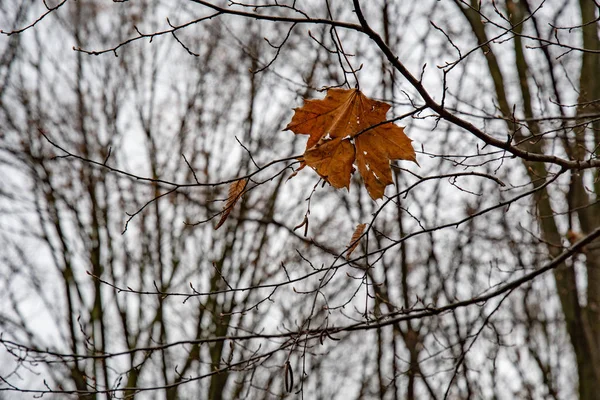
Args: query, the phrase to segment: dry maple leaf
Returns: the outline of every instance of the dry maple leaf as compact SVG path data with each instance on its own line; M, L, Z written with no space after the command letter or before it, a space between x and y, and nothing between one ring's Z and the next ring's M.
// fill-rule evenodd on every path
M352 252L357 248L360 241L361 236L366 228L367 224L363 223L364 224L358 224L351 238L349 245L349 247L346 253L346 258L349 258Z
M404 134L404 129L390 122L386 123L386 114L391 106L389 104L368 98L357 89L329 89L324 100L306 100L303 106L295 109L295 114L285 130L290 130L296 134L305 134L309 137L302 162L315 169L318 174L335 188L349 187L351 175L354 171L353 163L357 166L370 196L375 200L383 197L385 187L393 182L390 164L391 160L409 160L416 163L416 155L409 138Z
M215 230L219 229L227 219L233 208L239 199L243 195L248 179L241 179L231 183L229 190L228 197L225 205L222 211L221 217L218 223L215 228Z

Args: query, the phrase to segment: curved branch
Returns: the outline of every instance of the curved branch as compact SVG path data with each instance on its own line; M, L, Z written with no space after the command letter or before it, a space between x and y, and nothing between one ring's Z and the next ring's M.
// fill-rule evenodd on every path
M513 290L524 284L549 271L557 268L572 256L582 251L584 247L600 237L600 226L588 235L581 239L552 260L540 268L521 277L503 285L494 290L482 295L466 300L435 308L425 308L418 311L418 312L393 318L389 318L390 314L380 318L380 322L369 321L360 323L340 329L340 331L368 330L375 328L379 328L405 321L438 315L446 312L471 305L484 302Z
M3 35L9 36L21 33L33 27L40 22L47 16L61 7L68 1L64 0L53 7L48 7L44 1L44 5L46 5L47 11L39 17L33 22L26 26L25 27L9 31L0 30L0 34L5 34Z
M400 73L418 92L427 106L438 114L442 119L466 130L487 144L504 150L527 161L540 162L555 164L567 169L583 169L596 168L600 167L600 159L589 159L585 161L570 160L551 155L535 153L523 150L515 146L511 145L509 141L497 139L487 134L471 123L453 114L440 104L435 101L431 96L420 80L413 76L406 66L402 63L380 36L370 27L363 14L358 0L353 0L356 14L363 29L362 30L377 46L381 50L388 60Z
M146 34L141 32L136 28L138 35L128 39L120 43L114 47L102 50L88 50L81 48L72 48L76 51L91 55L99 55L112 52L117 55L116 51L120 48L140 39L148 38L151 42L155 37L170 34L174 35L177 31L207 20L224 15L232 15L259 20L263 20L278 23L307 24L325 25L349 29L362 32L363 28L360 25L346 22L320 18L297 18L262 14L235 10L218 6L206 1L200 0L191 0L194 2L209 8L215 11L214 13L185 23L180 25L174 25L169 22L171 29ZM190 54L192 52L184 46L184 47Z

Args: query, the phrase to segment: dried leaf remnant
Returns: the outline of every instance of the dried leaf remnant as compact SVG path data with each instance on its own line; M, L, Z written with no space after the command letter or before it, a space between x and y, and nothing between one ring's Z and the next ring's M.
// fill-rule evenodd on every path
M409 138L405 134L403 128L390 122L386 122L386 114L391 105L369 98L357 89L329 89L324 100L305 100L304 105L296 109L292 120L285 129L295 133L309 135L301 167L307 165L311 167L325 180L336 188L349 187L350 179L356 165L363 179L369 195L374 199L382 198L387 185L393 184L390 161L395 160L408 160L416 163L416 155Z
M358 247L360 240L361 237L367 225L368 224L362 223L364 224L358 224L350 240L350 241L347 252L346 253L346 258L349 258L352 252Z
M221 217L218 223L215 228L215 230L219 229L227 219L238 200L242 197L243 193L248 181L247 179L241 179L236 181L232 182L229 188L228 197L225 205L221 213Z

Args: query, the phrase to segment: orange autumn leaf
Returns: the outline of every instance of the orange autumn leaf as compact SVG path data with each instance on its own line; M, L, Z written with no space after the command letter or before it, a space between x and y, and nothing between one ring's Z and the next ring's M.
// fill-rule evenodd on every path
M360 239L367 225L368 224L362 223L364 224L358 224L351 238L346 254L346 258L349 258L352 252L357 248L360 241Z
M416 155L409 138L404 134L404 129L390 122L386 123L386 115L391 106L386 103L368 98L357 89L329 89L324 100L306 100L303 106L296 109L292 120L285 129L295 133L309 135L303 162L314 169L322 178L336 188L349 188L350 179L356 165L370 196L374 199L382 198L387 185L393 184L390 161L395 160L409 160L416 163Z
M243 195L248 179L241 179L231 183L229 190L228 197L225 205L221 213L221 217L218 223L215 228L215 230L219 229L227 219L233 208L239 199Z

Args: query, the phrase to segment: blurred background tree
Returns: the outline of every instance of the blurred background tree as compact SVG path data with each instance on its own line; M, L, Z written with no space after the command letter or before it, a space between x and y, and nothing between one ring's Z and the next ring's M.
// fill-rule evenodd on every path
M446 1L261 2L253 4L219 1L34 1L0 2L0 289L0 391L10 399L52 394L83 399L109 398L228 399L248 398L507 399L518 398L595 399L600 377L600 209L600 74L599 5L592 0ZM289 181L306 141L282 130L304 98L322 98L325 87L352 88L359 84L363 93L393 105L389 114L412 137L420 167L404 162L392 163L396 184L382 201L373 202L356 175L349 191L332 189L306 168ZM247 190L222 227L215 232L232 181L248 178ZM351 258L344 256L357 223L369 224Z

